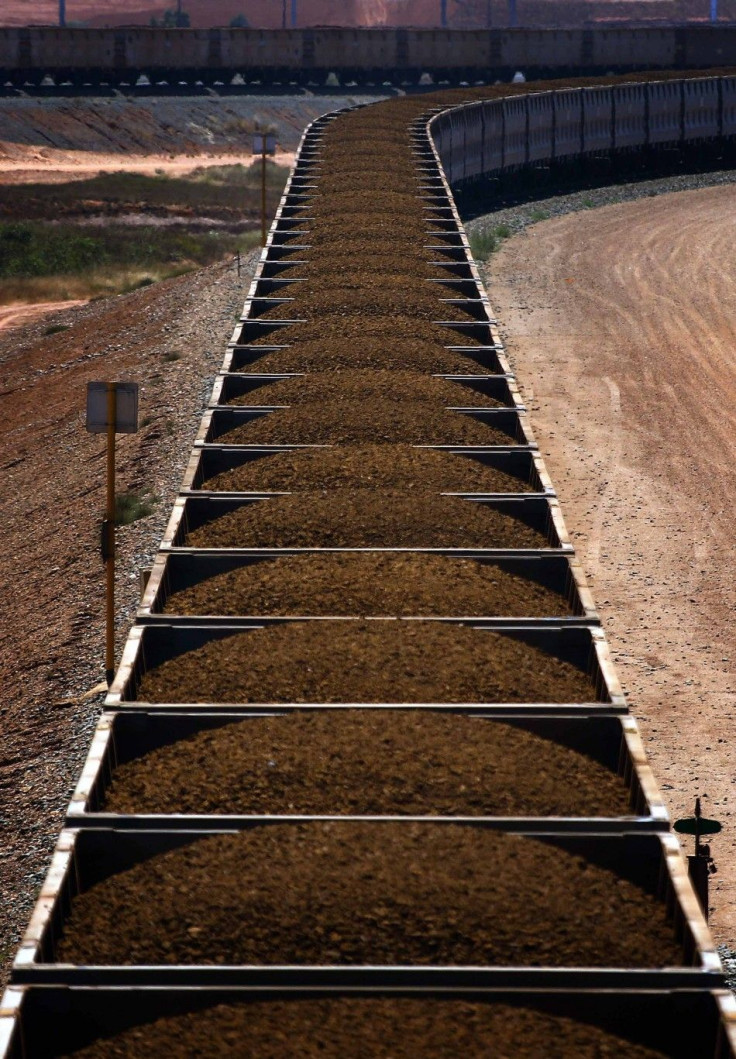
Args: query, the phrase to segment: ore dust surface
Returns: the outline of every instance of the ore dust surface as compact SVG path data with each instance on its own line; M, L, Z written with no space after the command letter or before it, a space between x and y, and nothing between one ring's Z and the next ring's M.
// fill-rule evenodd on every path
M278 716L256 716L196 732L192 736L156 748L117 767L104 798L105 813L210 813L432 815L570 815L629 816L629 795L621 777L598 760L520 726L454 714L418 709L340 709L295 712Z
M177 844L106 877L74 897L53 957L63 963L102 965L291 965L601 967L676 967L684 961L660 898L629 879L624 856L609 869L579 856L565 844L459 824L342 819L279 824L197 838L178 837Z
M220 1004L162 1018L145 1025L135 1025L109 1038L98 1039L73 1053L74 1059L127 1059L158 1054L175 1059L189 1059L194 1052L198 1057L282 1059L298 1040L300 1059L343 1059L347 1055L370 1059L415 1059L416 1055L437 1056L463 1055L467 1059L514 1055L515 1059L559 1059L573 1055L578 1059L623 1059L664 1059L663 1053L613 1035L607 1029L515 1005L430 998L390 997L338 997L248 1002L241 1004Z
M736 947L736 680L732 672L736 643L733 619L736 591L733 581L736 430L736 304L733 246L736 238L736 188L722 187L682 192L549 220L510 240L490 260L486 280L548 470L557 489L569 531L590 580L631 710L640 720L647 752L673 819L692 815L699 794L705 816L721 821L724 831L710 842L718 871L710 880L710 924L718 941Z

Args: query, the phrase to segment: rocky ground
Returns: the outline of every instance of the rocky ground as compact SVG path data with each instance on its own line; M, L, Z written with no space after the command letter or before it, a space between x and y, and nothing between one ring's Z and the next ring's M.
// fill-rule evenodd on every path
M0 465L5 486L0 503L3 529L4 574L0 588L0 670L2 677L0 776L0 823L4 834L0 865L0 960L5 971L22 934L103 700L99 683L104 679L104 582L99 550L99 522L104 505L105 441L84 431L85 386L89 380L125 379L140 382L140 433L118 438L118 490L155 495L153 514L118 530L119 554L117 585L118 656L138 599L140 572L151 564L185 468L198 424L246 293L255 258L253 254L239 281L232 266L220 265L129 294L59 313L27 328L0 332L0 368L4 385L0 399ZM48 334L50 324L67 329Z
M159 155L194 156L213 154L243 155L251 152L253 129L258 122L274 129L278 146L287 152L296 149L305 125L322 114L362 101L375 99L392 91L321 94L294 89L281 95L243 95L219 96L212 92L198 97L161 95L129 99L117 92L107 97L100 96L85 98L0 96L0 161L23 158L23 147L35 147L45 154L70 151L85 152L80 158L83 163L92 151L124 156L148 156L154 159Z
M494 211L466 222L465 226L469 235L476 238L483 233L497 232L499 228L506 230L500 235L501 239L518 234L533 225L549 219L618 203L631 202L673 192L736 184L736 170L719 170L694 174L671 175L654 179L601 187L595 187L568 193L560 193L528 203Z

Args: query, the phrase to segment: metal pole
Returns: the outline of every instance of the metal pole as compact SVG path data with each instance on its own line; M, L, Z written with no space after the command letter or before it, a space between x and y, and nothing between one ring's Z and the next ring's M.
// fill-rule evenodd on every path
M715 23L718 19L718 0L710 0L710 21Z
M261 176L261 246L265 248L266 242L266 131L262 132Z
M106 552L106 680L109 687L113 682L115 664L115 629L114 622L115 614L114 599L115 577L115 459L116 387L114 383L107 383L107 498L106 509L107 529Z
M297 0L291 0L291 28L296 28L297 24Z
M440 0L440 21L442 29L447 27L447 0Z
M492 29L492 0L487 0L486 17L486 25L488 29Z
M66 27L66 5L65 0L59 0L59 27Z
M695 856L699 857L701 852L700 845L700 820L702 815L700 797L696 797L695 810Z
M696 796L695 811L695 847L694 856L688 856L688 865L689 875L693 884L706 920L708 919L709 893L709 880L708 876L709 858L703 855L700 839L700 823L702 814L700 798Z

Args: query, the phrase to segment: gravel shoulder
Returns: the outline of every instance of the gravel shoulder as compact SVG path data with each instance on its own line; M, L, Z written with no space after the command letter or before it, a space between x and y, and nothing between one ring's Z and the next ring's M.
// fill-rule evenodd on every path
M119 654L138 600L140 571L151 565L182 477L196 431L255 266L255 254L248 259L240 281L231 266L215 266L123 296L102 300L55 315L54 322L69 329L47 336L47 321L0 334L0 364L3 380L0 408L0 467L5 485L0 506L4 536L4 576L0 585L0 669L4 678L0 720L3 750L0 762L0 819L4 833L0 865L0 985L25 926L101 706L100 683L104 678L104 582L99 550L99 523L104 505L104 441L83 429L86 382L114 378L136 381L141 385L140 433L118 439L118 490L155 494L155 513L118 531L117 621Z
M706 173L674 175L622 184L589 188L568 193L555 194L527 203L497 210L466 222L465 227L470 235L500 228L507 229L510 235L515 235L542 221L616 204L654 198L663 194L736 184L736 170L720 170Z
M378 93L345 93L325 94L301 92L272 96L252 95L154 96L129 98L116 91L112 96L81 98L0 96L0 162L21 163L21 168L47 168L77 160L81 166L97 162L96 156L111 156L115 168L127 159L134 164L147 156L157 169L160 156L191 156L193 167L201 162L200 155L228 156L240 162L244 150L250 151L250 137L258 121L276 129L277 144L287 153L296 150L304 127L318 116L349 105L378 98Z
M633 202L614 202L623 189L613 189L603 209L567 216L579 195L559 205L559 215L509 238L488 263L487 283L537 436L609 636L614 659L673 818L692 815L695 795L703 797L704 814L722 821L724 831L711 844L719 872L711 878L711 925L718 942L736 945L736 837L732 804L736 769L733 660L736 637L732 620L736 591L729 573L733 559L734 459L736 455L736 372L734 312L736 299L730 267L736 224L734 173L721 181L701 176L689 178L691 190L667 193L683 186L683 178L658 182L660 195L641 199L642 185L632 187Z

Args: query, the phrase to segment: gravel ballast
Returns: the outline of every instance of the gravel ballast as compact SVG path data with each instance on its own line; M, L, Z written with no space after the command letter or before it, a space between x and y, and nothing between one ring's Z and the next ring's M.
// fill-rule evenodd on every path
M291 622L231 635L170 659L143 674L138 699L150 702L426 702L588 702L595 699L595 691L586 673L575 666L516 639L490 630L433 622L320 620L309 622Z
M73 899L55 955L59 961L80 964L445 965L618 967L682 966L682 956L663 903L630 881L550 843L467 825L339 821L263 826L239 833L209 836L156 856L107 878Z
M337 554L294 555L252 564L208 578L169 596L164 609L167 613L195 615L412 616L570 616L571 608L565 597L528 578L513 574L498 566L465 559L423 554Z
M196 734L118 766L105 796L104 811L113 813L370 814L529 816L628 816L631 812L626 788L620 778L593 758L513 725L471 717L420 710L366 709L299 712L273 717L254 717Z
M544 548L549 546L547 536L518 519L496 510L490 505L452 496L414 495L393 491L343 489L335 492L306 492L250 502L191 531L186 538L186 546L207 548L258 547L353 547Z
M563 191L523 204L506 206L482 216L476 216L464 223L470 239L478 233L503 226L510 234L514 235L541 221L618 203L635 201L644 198L653 198L663 194L727 185L736 182L736 172L729 170L671 175L647 179L636 180L568 192Z
M204 483L205 488L216 491L294 491L348 488L402 490L411 495L428 491L440 492L513 493L533 492L532 488L525 480L464 455L419 448L404 444L374 445L347 445L332 449L312 449L287 451L252 460L240 466L213 476Z
M499 1004L474 1003L438 998L335 998L279 1001L255 1001L244 1005L224 1004L131 1028L111 1038L99 1040L73 1053L67 1059L143 1059L156 1055L179 1059L221 1059L282 1059L289 1054L304 1059L415 1059L463 1057L470 1059L616 1059L666 1059L663 1053L624 1039L598 1027L538 1011Z

